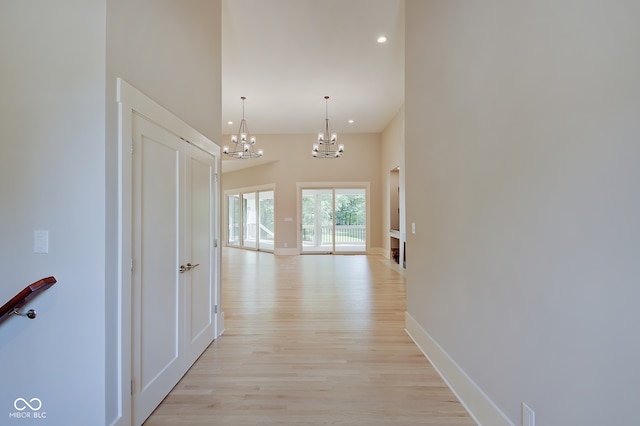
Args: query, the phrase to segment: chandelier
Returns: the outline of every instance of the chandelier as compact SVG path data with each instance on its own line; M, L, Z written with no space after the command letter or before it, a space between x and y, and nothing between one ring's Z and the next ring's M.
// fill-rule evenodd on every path
M342 156L344 149L344 145L337 145L337 134L333 132L330 126L328 115L328 102L329 96L325 96L325 118L323 131L318 134L317 144L316 142L313 146L312 155L315 158L338 158Z
M231 157L238 159L244 159L259 158L263 156L263 150L254 151L254 146L256 142L255 136L250 136L248 130L245 118L244 117L244 103L247 97L241 96L242 104L242 118L237 135L231 135L231 142L234 144L231 151L229 150L229 146L223 146L223 153Z

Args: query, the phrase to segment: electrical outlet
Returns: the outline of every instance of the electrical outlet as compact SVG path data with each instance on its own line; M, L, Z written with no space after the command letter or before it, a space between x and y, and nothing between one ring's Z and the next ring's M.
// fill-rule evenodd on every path
M535 426L535 414L533 410L526 404L523 401L522 406L522 412L521 425L524 426Z

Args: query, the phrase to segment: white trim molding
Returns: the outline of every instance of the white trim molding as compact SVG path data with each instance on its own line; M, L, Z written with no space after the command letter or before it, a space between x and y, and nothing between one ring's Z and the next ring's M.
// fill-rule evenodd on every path
M381 255L382 256L388 259L390 259L390 256L387 250L386 250L382 247L372 247L367 254Z
M292 248L275 248L274 253L276 255L291 256L295 256L300 254L298 249L299 248L296 247Z
M409 336L415 343L463 405L478 425L495 426L515 426L506 416L456 363L449 355L420 325L409 313L405 311L405 330Z

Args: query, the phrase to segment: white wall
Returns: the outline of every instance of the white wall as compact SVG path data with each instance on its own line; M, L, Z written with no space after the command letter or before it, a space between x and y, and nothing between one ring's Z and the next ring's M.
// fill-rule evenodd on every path
M104 91L105 69L105 3L76 0L45 1L4 0L0 4L0 138L2 145L0 160L0 267L2 274L0 305L5 303L28 284L52 274L59 282L35 299L24 309L35 308L39 314L35 320L13 317L0 324L0 374L3 384L0 388L0 424L24 424L29 420L10 418L16 398L39 398L43 404L38 414L47 413L40 423L51 425L102 424L104 420L105 208L105 96ZM33 254L33 230L49 230L49 254Z
M115 77L122 78L216 143L221 139L221 0L137 0L133 2L124 0L110 0L107 4L107 40L109 101L115 107Z
M538 425L637 425L636 405L640 380L640 311L636 306L640 296L640 166L640 53L640 5L637 1L547 0L532 2L489 0L480 2L406 0L406 140L407 226L416 222L416 235L408 234L408 312L515 425L519 424L520 404L523 400L535 410Z

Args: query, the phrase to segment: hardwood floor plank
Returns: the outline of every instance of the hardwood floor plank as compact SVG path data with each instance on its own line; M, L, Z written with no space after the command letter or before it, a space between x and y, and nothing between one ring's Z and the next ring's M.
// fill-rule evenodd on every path
M186 425L473 425L476 424L403 329L406 308L405 280L401 272L382 256L368 255L329 256L325 255L277 256L267 253L223 248L223 309L225 313L226 332L211 345L144 424L149 426Z

